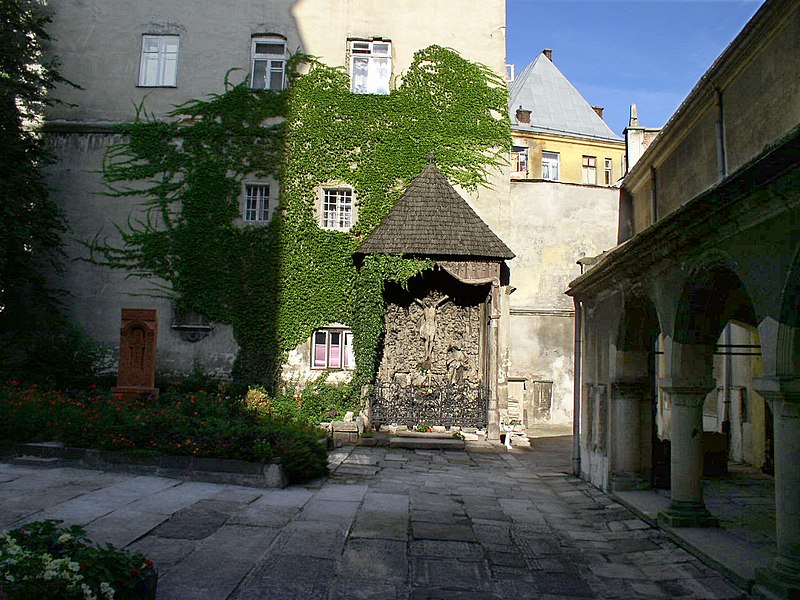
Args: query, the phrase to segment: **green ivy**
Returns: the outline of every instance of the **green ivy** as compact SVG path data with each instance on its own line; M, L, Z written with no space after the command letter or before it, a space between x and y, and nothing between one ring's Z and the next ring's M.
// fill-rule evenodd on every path
M119 126L127 141L110 150L103 170L112 197L146 197L141 217L119 228L123 243L119 247L94 239L95 260L162 283L182 308L200 312L212 320L231 324L240 349L233 376L242 383L272 385L288 351L308 339L314 329L336 322L353 327L358 383L371 382L377 367L384 309L383 284L391 279L405 285L412 276L433 265L430 261L394 256L367 256L359 270L352 257L359 243L381 220L434 153L438 167L451 181L472 190L485 183L489 171L503 162L510 145L510 129L506 114L507 92L503 81L487 67L467 61L451 50L434 45L417 53L400 86L389 95L351 94L346 72L297 55L291 64L309 63L308 74L291 76L292 85L285 91L253 90L244 82L206 100L194 100L176 108L168 122L155 119L140 110L134 122ZM239 225L241 188L245 176L273 176L281 183L280 208L267 226ZM349 233L319 228L316 203L320 186L343 184L353 187L359 218Z

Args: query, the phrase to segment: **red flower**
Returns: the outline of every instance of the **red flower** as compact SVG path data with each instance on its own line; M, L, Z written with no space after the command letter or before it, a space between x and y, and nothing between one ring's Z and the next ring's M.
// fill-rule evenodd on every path
M134 576L134 577L139 575L139 571L135 568L131 568L130 571L131 575Z

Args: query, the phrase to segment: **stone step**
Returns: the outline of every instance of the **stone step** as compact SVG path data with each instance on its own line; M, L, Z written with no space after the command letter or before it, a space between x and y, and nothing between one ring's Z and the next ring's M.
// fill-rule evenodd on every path
M64 466L64 460L59 458L51 457L44 457L28 455L24 455L22 456L14 457L9 460L10 464L21 466L41 468L54 468Z
M437 449L448 450L464 450L466 445L464 440L453 438L439 438L401 437L391 437L389 441L389 446L393 448L418 449L433 450Z

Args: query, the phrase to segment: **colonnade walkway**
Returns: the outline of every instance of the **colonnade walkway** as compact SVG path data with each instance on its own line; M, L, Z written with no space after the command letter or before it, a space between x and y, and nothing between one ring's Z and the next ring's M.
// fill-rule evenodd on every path
M772 566L776 551L776 524L774 479L757 469L744 465L730 465L728 475L702 479L705 505L709 512L719 520L720 528L668 528L662 524L662 529L684 548L702 557L706 563L715 566L739 586L749 588L753 585L756 569ZM669 490L615 492L614 497L650 524L656 525L659 512L668 508L670 504Z
M329 454L333 472L328 479L284 489L261 489L71 468L38 469L0 463L0 528L16 527L32 520L51 518L84 525L93 540L142 551L156 563L159 573L159 599L430 599L693 599L736 599L748 596L729 579L680 546L668 533L652 526L610 496L571 475L571 435L533 438L531 448L507 449L491 442L469 443L466 451L409 450L380 447L345 447Z

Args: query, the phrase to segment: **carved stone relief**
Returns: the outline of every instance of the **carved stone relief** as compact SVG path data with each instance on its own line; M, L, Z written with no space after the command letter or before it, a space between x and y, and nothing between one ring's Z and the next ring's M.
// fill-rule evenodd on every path
M480 383L481 379L480 335L481 319L481 305L465 305L457 299L437 290L430 290L422 297L412 298L410 302L389 302L385 315L385 333L383 355L378 374L380 380L405 385Z

